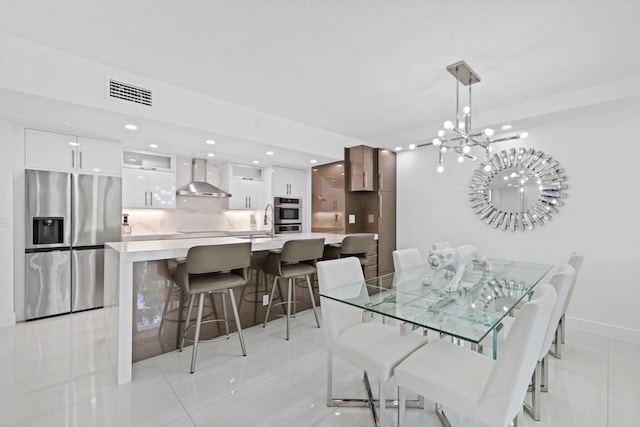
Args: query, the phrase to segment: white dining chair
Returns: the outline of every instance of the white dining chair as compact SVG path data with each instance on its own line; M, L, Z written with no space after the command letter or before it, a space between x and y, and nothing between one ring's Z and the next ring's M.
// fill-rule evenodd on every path
M552 285L541 284L530 302L524 305L513 323L512 333L508 335L497 361L444 340L435 340L417 350L396 367L394 372L396 381L399 387L399 426L405 426L405 408L406 390L412 390L427 399L436 402L436 412L444 426L451 426L441 407L447 407L479 421L489 426L507 426L513 419L517 424L517 417L524 398L541 349L551 314L556 301L556 293Z
M378 418L380 427L384 424L386 402L385 393L385 384L392 377L394 368L409 355L426 343L426 339L418 333L412 333L402 336L397 327L386 324L370 322L363 323L362 310L341 302L324 297L321 307L324 337L328 349L327 370L327 406L337 406L337 402L352 399L336 399L332 397L332 372L333 356L336 355L362 369L365 373L365 383L368 384L368 372L379 379L379 412L376 416L374 409L374 420ZM320 294L351 284L365 283L359 259L353 257L318 262L317 270ZM367 290L359 286L342 290L342 296L346 298L368 298Z
M552 312L543 343L536 366L532 380L532 393L531 404L523 402L524 410L536 421L540 420L540 391L548 392L549 376L549 371L548 354L554 355L554 351L558 351L560 345L557 336L558 327L575 272L572 266L568 264L560 264L553 269L554 273L548 278L548 283L555 289L557 296L556 302ZM502 322L503 327L501 332L503 339L507 339L512 329L514 321L519 315L519 310L514 317L505 317ZM556 350L551 350L553 345ZM500 353L498 349L498 358Z
M573 267L575 271L575 273L564 307L562 315L559 326L558 335L559 340L563 345L565 342L565 316L574 291L577 279L578 276L585 257L584 253L579 251L574 251L571 255L567 263ZM561 349L557 353L558 358L561 358Z
M405 249L399 249L392 252L393 261L394 265L394 269L396 272L408 269L419 266L424 264L421 254L417 248L409 248Z

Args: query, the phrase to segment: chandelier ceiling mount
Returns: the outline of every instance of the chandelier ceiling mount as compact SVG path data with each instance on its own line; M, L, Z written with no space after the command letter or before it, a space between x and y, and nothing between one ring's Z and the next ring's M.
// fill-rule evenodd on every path
M438 131L438 136L430 142L418 145L419 146L433 145L439 149L438 165L437 170L441 174L444 170L444 155L448 152L454 152L458 154L458 162L463 162L466 158L474 161L478 158L470 152L473 147L480 147L488 159L492 149L491 144L501 142L525 138L529 135L525 132L512 135L493 138L495 133L493 129L473 130L471 124L472 111L471 106L472 95L471 91L472 85L481 82L480 78L465 61L460 61L447 67L447 71L456 78L456 100L455 121L451 120L444 121L443 128ZM468 101L464 107L460 108L460 85L468 86Z

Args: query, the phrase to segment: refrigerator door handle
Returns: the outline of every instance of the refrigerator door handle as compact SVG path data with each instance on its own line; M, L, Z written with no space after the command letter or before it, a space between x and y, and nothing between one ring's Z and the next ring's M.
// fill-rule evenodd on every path
M148 192L146 190L145 192L145 206L149 205L148 204L148 195L147 197Z
M153 206L153 192L149 192L150 196L149 198L150 202L150 206Z
M74 168L75 168L75 153L72 149L71 154L71 167Z
M82 169L83 167L83 154L81 150L79 153L79 168Z

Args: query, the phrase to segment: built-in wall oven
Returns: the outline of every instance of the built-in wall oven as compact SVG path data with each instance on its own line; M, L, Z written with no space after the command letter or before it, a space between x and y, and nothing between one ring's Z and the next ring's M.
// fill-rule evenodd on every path
M302 232L302 216L301 214L302 202L300 198L274 197L274 221L275 231L277 234L286 233Z

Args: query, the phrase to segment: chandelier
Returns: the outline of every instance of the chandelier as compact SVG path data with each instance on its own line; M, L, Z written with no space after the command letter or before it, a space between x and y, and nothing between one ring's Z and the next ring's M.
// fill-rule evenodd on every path
M529 135L525 132L514 135L499 137L494 137L494 130L490 128L482 130L473 130L471 124L471 114L472 84L480 82L480 78L463 60L445 68L456 78L456 107L455 120L446 120L443 125L444 129L438 130L438 136L429 143L421 144L421 146L432 145L439 149L438 164L437 171L441 174L444 170L444 157L446 153L456 153L458 157L458 162L462 162L466 159L477 160L477 156L471 153L473 146L482 149L488 159L492 150L491 144L506 141L525 138ZM460 84L468 87L468 103L460 110Z

